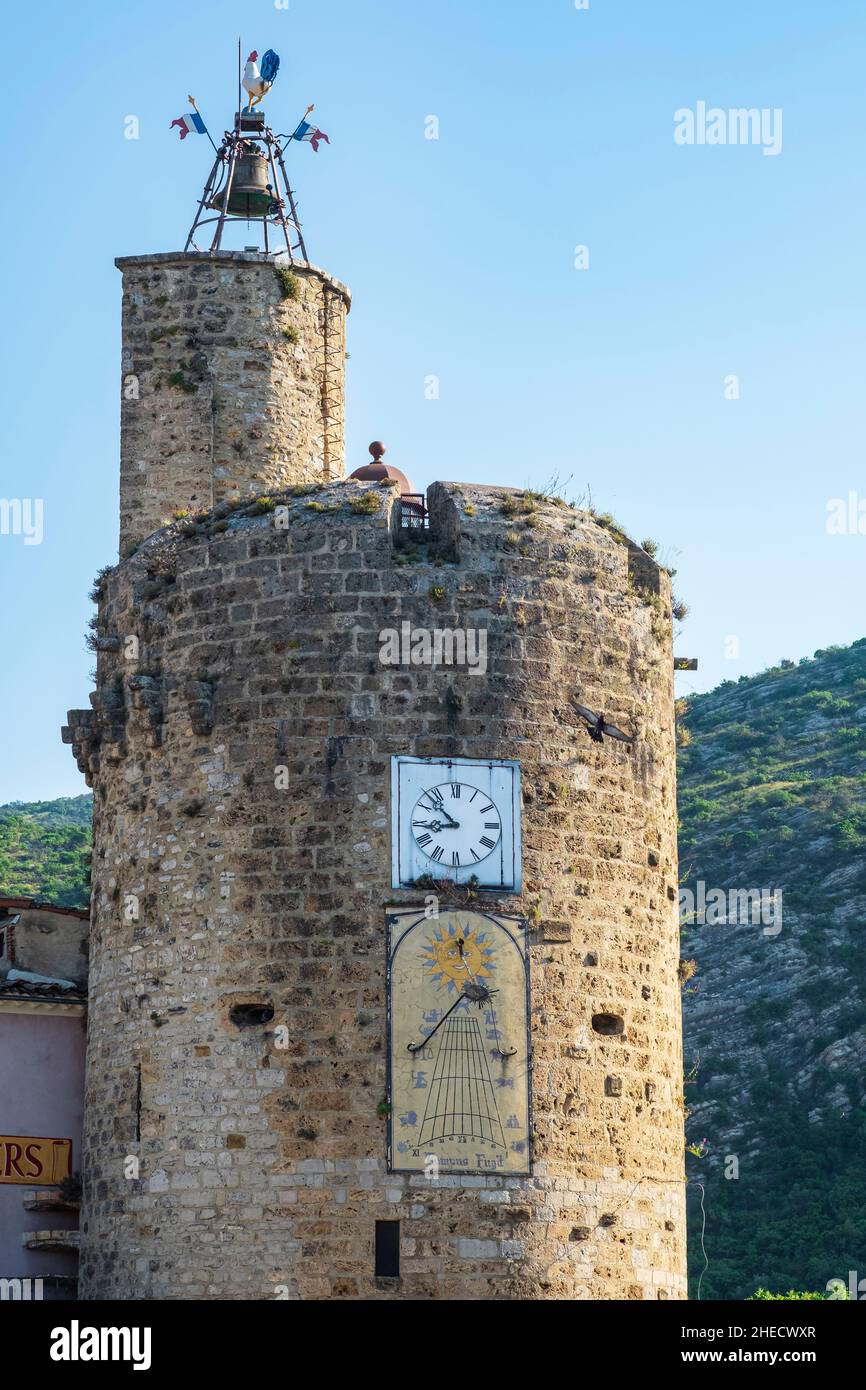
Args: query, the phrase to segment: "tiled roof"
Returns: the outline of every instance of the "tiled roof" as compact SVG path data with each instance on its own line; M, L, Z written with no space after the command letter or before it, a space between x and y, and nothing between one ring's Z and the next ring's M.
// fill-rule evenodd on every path
M86 990L76 985L63 985L55 983L0 979L0 997L17 997L34 999L57 1000L70 1003L85 1002L87 997Z
M89 918L89 910L85 908L79 908L55 905L47 901L32 898L0 894L0 910L19 911L26 910L49 911L60 914L77 916L80 920Z

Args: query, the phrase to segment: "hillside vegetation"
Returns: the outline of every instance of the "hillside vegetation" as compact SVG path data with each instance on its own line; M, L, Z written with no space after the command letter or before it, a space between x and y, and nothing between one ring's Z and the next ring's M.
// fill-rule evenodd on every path
M0 807L0 893L12 896L30 896L66 906L87 906L89 898L89 855L91 839L90 827L92 800L90 794L77 797L30 803L14 802Z
M705 1187L707 1269L700 1288L702 1298L742 1298L755 1289L825 1288L828 1280L858 1268L866 1276L866 920L866 639L846 648L833 648L690 699L681 724L686 731L679 761L681 887L781 890L781 931L775 920L683 926L682 956L696 960L699 969L684 991L688 1137L705 1156L688 1156L692 1294L705 1262L701 1247L700 1181Z

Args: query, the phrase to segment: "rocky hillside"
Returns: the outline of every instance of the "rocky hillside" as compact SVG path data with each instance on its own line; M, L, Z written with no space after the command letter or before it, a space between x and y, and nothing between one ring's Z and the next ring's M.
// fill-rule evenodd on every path
M694 1296L704 1263L699 1183L705 1186L705 1246L702 1298L741 1298L761 1286L823 1289L851 1269L866 1275L866 639L848 648L833 648L688 700L680 731L681 888L726 889L725 911L730 920L683 925L683 957L697 961L697 973L684 986L689 1139L704 1155L689 1155L689 1215ZM750 924L744 894L733 902L727 890L782 890L780 900L765 899L763 919ZM686 914L693 900L681 894Z
M86 906L89 898L89 873L88 856L90 847L91 795L31 803L14 802L0 807L0 894L30 896L66 906Z

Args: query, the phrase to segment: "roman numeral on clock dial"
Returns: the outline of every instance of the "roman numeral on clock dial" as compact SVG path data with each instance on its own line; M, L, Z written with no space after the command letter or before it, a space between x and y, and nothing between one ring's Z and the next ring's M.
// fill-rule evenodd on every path
M411 828L416 844L430 860L457 869L465 865L479 864L495 850L502 834L501 816L495 804L479 789L461 782L447 782L422 790L412 811Z

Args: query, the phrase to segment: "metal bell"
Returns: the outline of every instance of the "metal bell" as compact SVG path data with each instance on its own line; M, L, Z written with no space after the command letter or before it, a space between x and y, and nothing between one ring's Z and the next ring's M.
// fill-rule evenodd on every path
M270 186L270 173L268 160L264 154L248 145L245 150L236 160L234 176L227 208L228 214L244 217L266 217L271 210L275 195ZM213 209L222 210L225 197L225 187L212 200L209 205Z

